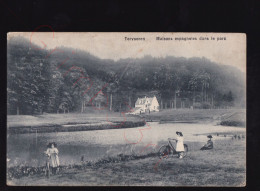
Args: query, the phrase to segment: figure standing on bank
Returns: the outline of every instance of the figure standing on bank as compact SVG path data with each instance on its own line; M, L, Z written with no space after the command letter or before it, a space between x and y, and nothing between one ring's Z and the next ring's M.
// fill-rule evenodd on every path
M57 144L54 142L47 144L47 146L48 148L46 152L45 152L48 158L49 166L51 167L52 173L52 174L56 174L57 172L57 170L60 164L58 154L59 152L57 148Z
M178 152L178 156L180 159L183 158L184 148L184 142L183 144L184 138L182 132L178 132L178 131L176 132L177 136L176 151Z

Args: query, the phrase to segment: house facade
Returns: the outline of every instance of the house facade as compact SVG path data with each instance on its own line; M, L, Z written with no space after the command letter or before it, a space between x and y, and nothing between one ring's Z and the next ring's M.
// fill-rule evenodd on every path
M140 114L140 113L153 112L157 112L159 111L159 107L160 107L157 99L156 96L152 97L146 97L146 96L142 98L138 98L136 102L135 103L135 109L133 113Z

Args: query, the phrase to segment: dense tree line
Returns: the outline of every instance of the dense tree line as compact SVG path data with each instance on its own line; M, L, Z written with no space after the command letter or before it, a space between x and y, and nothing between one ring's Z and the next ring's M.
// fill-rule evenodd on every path
M245 84L244 73L233 67L216 64L205 58L193 58L189 59L177 57L156 58L149 56L139 59L123 59L116 61L105 59L100 59L84 51L63 47L58 48L56 51L51 52L32 45L27 40L21 37L16 37L8 40L7 71L8 85L7 83L8 109L8 114L32 114L46 112L85 112L90 105L95 109L107 109L116 111L129 109L128 105L133 107L134 103L138 96L147 95L156 95L161 104L161 108L165 108L176 107L176 100L180 100L184 99L189 102L189 106L206 108L211 107L237 106L241 107L245 107Z

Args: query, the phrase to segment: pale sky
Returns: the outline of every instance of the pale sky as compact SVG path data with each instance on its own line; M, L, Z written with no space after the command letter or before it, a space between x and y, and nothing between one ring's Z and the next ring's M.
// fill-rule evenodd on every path
M38 32L34 33L30 32L13 32L8 34L8 39L14 36L22 36L34 43L42 47L50 50L61 46L70 47L87 51L88 52L93 55L103 59L110 59L117 60L121 58L141 58L146 55L150 55L154 57L161 57L170 56L191 58L192 57L205 57L216 63L221 64L234 66L242 71L246 72L246 35L241 33L109 33L65 32ZM197 38L197 40L188 40L184 41L175 40L176 37L190 37ZM137 41L125 40L125 37L132 38L145 38L145 41ZM156 40L156 37L172 38L174 40ZM207 37L210 39L214 36L215 40L199 40L201 36L203 38ZM217 40L218 37L225 37L226 40Z

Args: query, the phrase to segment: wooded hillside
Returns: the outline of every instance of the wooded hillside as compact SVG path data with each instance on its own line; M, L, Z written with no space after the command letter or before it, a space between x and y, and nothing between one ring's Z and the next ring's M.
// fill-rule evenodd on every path
M8 114L33 114L45 112L53 113L60 112L82 112L89 111L88 106L92 106L98 109L120 111L129 109L126 105L126 103L133 108L137 97L147 95L156 95L162 109L176 107L212 108L219 107L245 107L245 75L239 70L233 67L221 65L212 62L205 58L189 58L177 57L155 58L151 56L146 56L140 59L135 59L129 58L116 61L105 59L101 59L81 50L63 47L59 47L53 52L41 49L35 45L32 46L29 41L21 37L15 37L8 40L7 65L7 94Z

